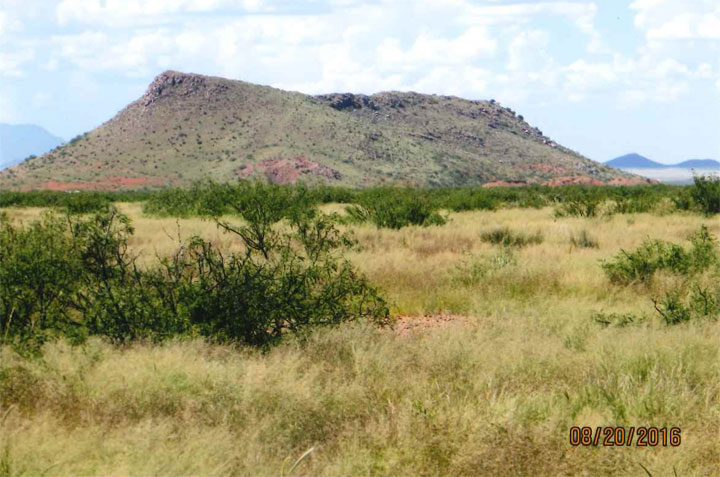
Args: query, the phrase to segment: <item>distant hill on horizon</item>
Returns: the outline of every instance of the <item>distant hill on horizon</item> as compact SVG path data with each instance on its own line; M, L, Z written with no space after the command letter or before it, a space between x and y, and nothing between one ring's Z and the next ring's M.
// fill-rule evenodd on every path
M720 169L720 161L715 160L711 159L690 159L676 164L669 167L678 167L696 169Z
M665 164L654 161L637 153L630 153L605 162L606 165L620 169L659 169L674 168L697 169L720 169L720 161L709 159L694 159L688 160L675 164Z
M33 155L37 156L45 153L62 144L64 140L50 133L40 126L29 124L10 124L0 123L0 169L6 167L16 164Z
M156 77L142 96L99 127L46 154L0 172L0 189L101 190L185 186L205 177L222 182L254 177L280 184L300 182L355 187L383 185L448 186L543 184L623 184L648 183L644 178L600 164L558 144L511 109L491 100L469 100L456 97L392 91L373 94L338 93L314 96L223 78L168 71Z

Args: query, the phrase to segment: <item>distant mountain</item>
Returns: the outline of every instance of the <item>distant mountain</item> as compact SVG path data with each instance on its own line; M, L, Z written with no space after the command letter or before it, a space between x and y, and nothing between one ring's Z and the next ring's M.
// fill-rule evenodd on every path
M666 169L670 168L693 169L720 169L720 162L710 159L694 159L688 160L675 164L664 164L654 161L636 153L630 153L605 162L605 165L621 169Z
M385 92L369 95L347 93L312 96L239 81L169 71L156 77L144 95L103 125L42 156L0 172L0 188L73 190L135 188L186 185L205 176L222 182L255 177L276 183L323 183L358 187L385 184L438 186L528 184L620 184L646 182L642 178L592 161L558 144L525 121L524 117L492 100L485 101L405 92Z
M4 124L0 123L0 168L5 167L19 163L25 159L32 155L39 156L62 144L64 140L53 135L43 128L36 125L20 125Z
M676 167L692 169L720 169L720 162L716 160L708 159L691 159L674 165L669 167Z
M620 169L656 169L668 167L665 165L654 161L636 153L630 153L605 162L606 165Z

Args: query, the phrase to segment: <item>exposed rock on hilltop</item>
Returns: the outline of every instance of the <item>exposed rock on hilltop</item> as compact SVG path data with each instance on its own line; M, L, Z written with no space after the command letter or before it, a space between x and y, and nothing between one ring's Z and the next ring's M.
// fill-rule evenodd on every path
M0 188L108 189L183 185L206 176L221 181L258 176L277 183L304 182L359 186L394 184L442 186L514 183L607 183L613 180L638 181L642 179L589 160L555 142L510 109L491 101L471 101L454 97L398 92L385 92L372 95L336 94L313 96L219 78L165 71L150 84L146 93L102 126L42 156L0 173Z

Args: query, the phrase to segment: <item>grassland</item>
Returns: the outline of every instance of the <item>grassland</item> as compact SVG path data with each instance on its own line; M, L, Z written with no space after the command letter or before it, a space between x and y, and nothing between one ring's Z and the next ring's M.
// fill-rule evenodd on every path
M669 327L659 319L649 298L677 286L677 277L662 274L649 285L611 286L599 263L652 237L683 244L704 223L719 237L719 221L692 214L623 214L594 218L556 218L551 208L452 213L446 226L387 230L368 225L349 226L359 243L347 256L380 288L401 321L394 330L352 324L314 333L305 341L289 340L266 352L187 339L158 345L138 343L118 348L95 338L76 348L62 342L46 343L39 358L22 357L6 346L1 352L3 416L0 474L9 475L306 475L644 475L643 466L656 475L715 475L720 457L718 443L720 386L718 321L700 320ZM145 257L172 253L176 236L197 233L230 249L237 245L207 220L143 217L141 204L118 204L131 217L137 230L129 245ZM680 426L683 444L676 448L582 448L568 445L569 427L574 426ZM504 227L543 239L509 251L482 239L482 235ZM647 320L624 327L603 327L591 319L594 312L632 313ZM40 208L9 209L12 219L27 222L40 214ZM598 244L584 248L571 243L584 232ZM312 452L289 473L292 463L311 448ZM343 205L325 205L324 211L339 211Z

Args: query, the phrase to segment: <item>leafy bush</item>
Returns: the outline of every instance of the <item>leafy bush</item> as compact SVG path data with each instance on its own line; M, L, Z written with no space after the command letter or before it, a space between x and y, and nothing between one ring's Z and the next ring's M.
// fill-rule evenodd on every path
M657 239L653 240L647 239L636 251L628 252L623 250L612 260L603 262L602 266L610 280L615 283L626 284L637 281L648 283L657 270L667 270L676 274L690 276L706 270L712 266L717 266L720 261L717 248L717 242L709 233L707 227L703 225L700 230L691 236L691 249L685 250L682 246Z
M628 313L608 313L596 312L591 317L594 322L606 327L625 327L634 324L638 324L643 322L646 320L646 316L637 317L636 315Z
M349 263L338 256L338 251L350 243L349 238L338 231L329 217L315 214L314 209L291 206L286 192L259 184L230 205L245 219L243 224L217 223L240 239L244 251L226 255L213 244L196 237L181 247L173 257L161 260L155 267L141 269L127 250L127 242L133 231L128 219L113 208L90 217L67 216L66 220L50 215L26 228L14 227L6 217L0 218L0 323L3 342L33 349L53 335L79 340L88 335L102 335L117 343L143 339L161 340L174 335L197 334L216 340L253 345L270 345L288 332L298 334L313 326L336 324L348 320L367 319L379 324L387 324L389 314L384 301L373 287Z
M406 226L413 225L427 226L436 225L442 225L446 223L446 219L437 212L438 207L417 191L385 189L362 195L359 199L359 205L354 205L347 208L347 213L350 221L361 223L366 222L372 222L379 228L399 229Z
M661 298L652 300L655 308L667 325L674 325L692 320L703 319L710 319L717 320L720 315L720 286L716 285L714 288L702 287L696 284L692 289L690 293L685 296L679 290L667 293Z
M98 192L91 191L75 192L41 191L20 192L0 191L0 207L47 207L64 209L72 213L88 213L105 210L112 201L135 202L145 200L152 195L146 191Z
M642 213L646 213L652 211L656 207L657 203L652 197L644 196L639 197L621 197L615 198L608 212L610 214L621 214Z
M585 197L583 198L573 199L566 202L562 203L555 209L554 213L555 217L596 217L599 213L599 208L601 203L601 199L596 197Z
M315 214L312 209L296 209L286 200L291 198L278 190L268 194L264 186L257 186L254 195L245 196L246 202L233 204L247 224L240 225L219 222L220 226L241 239L247 251L226 257L210 243L196 238L187 249L188 253L181 261L180 268L193 267L197 276L182 293L188 297L190 321L203 335L225 341L236 341L256 345L263 345L276 341L287 331L298 333L312 326L336 324L348 320L367 319L380 324L388 323L388 311L385 303L362 275L358 274L348 261L340 259L336 252L350 243L349 238L336 230L330 217ZM289 221L292 232L279 232L274 225L284 218Z
M589 234L584 228L577 236L573 234L570 238L570 243L574 246L580 248L598 248L599 246L598 241Z
M491 256L476 257L472 257L468 260L462 262L452 269L452 279L455 283L466 286L473 286L478 284L487 279L490 274L517 264L517 260L512 250L504 247L499 253Z
M0 216L0 331L4 342L10 341L19 344L30 343L37 346L56 334L74 330L68 325L73 322L67 311L66 298L76 290L77 277L82 271L80 259L73 251L72 242L65 232L65 225L60 219L46 214L42 220L24 229L14 228L5 214Z
M524 247L530 245L539 244L544 241L544 237L539 231L533 234L527 234L520 232L513 232L507 227L502 227L486 232L481 235L481 239L492 244L510 247Z
M696 175L694 178L694 184L690 189L690 194L693 200L699 207L701 211L707 215L711 215L720 213L720 177L716 176L700 176Z

